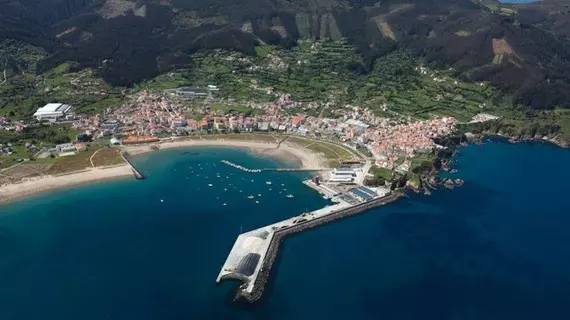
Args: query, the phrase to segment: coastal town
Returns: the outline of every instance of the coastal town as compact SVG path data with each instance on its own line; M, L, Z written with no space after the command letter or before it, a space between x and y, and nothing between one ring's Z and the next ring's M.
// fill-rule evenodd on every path
M72 125L84 135L96 138L113 138L115 144L127 144L159 141L160 137L181 136L204 133L273 132L329 140L336 140L345 145L355 149L362 148L375 158L377 165L389 169L404 168L409 165L409 159L419 152L429 152L438 146L433 139L447 135L455 130L457 120L449 117L435 118L423 121L409 119L396 120L375 116L372 111L355 106L347 106L337 110L337 118L331 118L301 114L290 115L286 111L293 108L299 108L299 103L291 100L291 95L281 93L276 101L263 104L253 102L248 106L251 114L219 111L206 101L197 101L179 94L160 94L143 91L131 97L120 107L102 114L91 116L79 116ZM233 110L230 105L225 110Z
M219 88L213 84L203 88L184 87L172 90L156 91L142 90L129 96L118 106L93 115L75 113L73 106L63 103L50 103L34 112L34 122L12 121L5 117L0 119L0 130L22 131L27 127L40 124L52 126L71 126L75 133L75 139L54 145L45 145L40 141L26 142L25 146L30 158L17 159L16 164L27 161L32 157L38 159L49 157L55 158L72 156L85 149L87 144L93 141L114 146L155 143L162 141L195 136L244 133L271 134L305 138L332 143L350 150L350 154L368 161L367 174L371 167L383 168L388 172L405 174L413 168L413 159L445 147L436 144L436 139L448 135L456 130L457 120L451 117L435 117L426 120L414 119L409 116L380 117L369 109L351 105L339 106L329 103L295 101L290 94L276 93L276 99L266 103L254 102L239 105L232 101L216 98ZM0 162L3 156L14 153L14 144L0 145ZM473 121L485 121L494 117L482 114L475 117ZM341 162L335 162L334 166L339 166ZM327 109L333 110L324 115Z

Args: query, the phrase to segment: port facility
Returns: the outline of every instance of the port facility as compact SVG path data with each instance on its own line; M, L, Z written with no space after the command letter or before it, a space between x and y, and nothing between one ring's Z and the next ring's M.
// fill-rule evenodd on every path
M341 218L363 212L371 208L391 202L397 199L401 194L397 192L392 192L385 190L372 198L373 189L357 187L356 197L350 202L345 201L347 194L338 194L331 199L335 204L310 212L306 212L291 218L241 234L237 238L216 280L216 284L227 279L236 280L242 282L236 294L236 299L244 299L249 302L254 302L260 298L267 280L274 260L277 254L281 240L288 235L331 222ZM332 196L329 186L321 191L319 184L307 179L305 184L328 196ZM328 193L322 192L326 189ZM359 193L367 195L363 196Z

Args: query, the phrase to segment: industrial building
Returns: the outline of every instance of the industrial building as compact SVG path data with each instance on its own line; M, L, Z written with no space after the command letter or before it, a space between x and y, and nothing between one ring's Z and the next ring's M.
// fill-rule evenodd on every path
M370 189L363 186L359 187L351 190L350 192L354 195L360 199L364 201L369 201L377 197L377 193L374 191Z
M71 143L65 143L63 144L59 144L55 147L58 153L63 153L74 152L77 150L75 144Z
M65 119L69 116L69 112L72 106L66 104L58 103L48 103L43 107L39 108L33 115L38 121L44 121L54 122Z
M330 176L329 177L328 182L332 182L347 183L353 182L356 176L356 172L351 168L335 168L330 172Z
M189 98L196 97L206 97L209 95L209 91L206 89L199 88L195 87L182 87L177 89L176 93L177 95Z

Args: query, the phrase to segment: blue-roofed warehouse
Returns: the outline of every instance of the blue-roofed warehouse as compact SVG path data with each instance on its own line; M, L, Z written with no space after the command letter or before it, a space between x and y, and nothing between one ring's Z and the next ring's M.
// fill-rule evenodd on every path
M368 188L364 186L362 186L358 188L360 190L364 192L373 197L376 197L378 195L375 191Z
M360 188L356 188L352 190L351 189L351 194L352 193L358 197L367 201L373 199L373 197L359 189Z

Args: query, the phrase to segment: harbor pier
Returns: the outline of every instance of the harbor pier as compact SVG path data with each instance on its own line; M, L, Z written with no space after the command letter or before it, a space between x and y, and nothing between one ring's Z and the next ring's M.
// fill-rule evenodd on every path
M138 171L134 165L128 160L128 153L124 151L120 153L122 158L125 162L126 164L130 166L131 170L132 170L134 175L137 180L142 180L144 179L144 175Z
M239 165L236 164L226 160L221 160L221 163L245 172L253 173L257 173L269 171L286 172L306 172L323 171L327 171L331 169L327 168L271 168L253 169L247 168L243 166Z
M249 302L254 302L262 296L265 285L269 277L272 266L278 253L281 241L288 236L302 231L335 221L339 219L360 213L372 208L392 202L399 198L402 194L398 192L394 192L387 195L380 197L355 205L342 201L332 205L288 219L241 234L237 238L216 280L217 283L227 279L237 280L242 283L237 291L235 299L244 299Z

